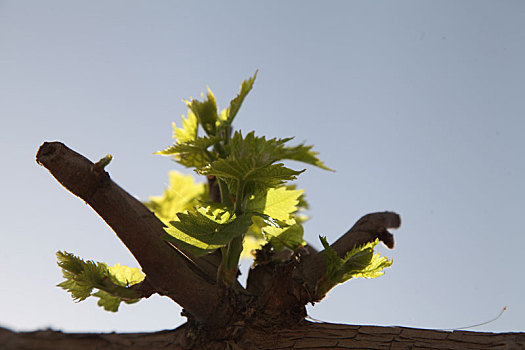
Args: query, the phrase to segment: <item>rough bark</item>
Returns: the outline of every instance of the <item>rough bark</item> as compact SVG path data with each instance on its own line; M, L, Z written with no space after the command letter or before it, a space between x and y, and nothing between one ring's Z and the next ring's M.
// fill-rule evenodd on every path
M63 186L91 206L113 230L139 262L146 277L143 283L135 287L144 297L157 293L168 296L184 308L183 315L188 316L188 322L174 331L145 334L65 334L49 331L14 334L6 330L0 332L1 343L10 344L8 348L41 349L93 349L97 348L120 349L159 348L165 346L172 348L218 349L229 348L249 349L352 348L370 349L424 347L427 343L437 347L455 349L455 333L431 332L394 327L389 328L314 324L305 321L306 312L305 305L323 299L326 288L320 291L318 287L326 273L324 253L305 247L290 253L284 260L275 258L270 250L258 266L249 272L247 289L237 283L229 287L217 282L217 269L220 259L220 252L197 258L165 241L164 225L141 203L113 182L100 163L95 164L59 142L46 142L39 149L36 158ZM392 249L394 245L393 235L387 229L400 227L400 216L392 212L366 214L353 227L331 246L340 257L354 247L378 239ZM463 342L468 345L489 344L496 347L522 338L511 335L487 335L484 341L475 334L465 333ZM213 192L214 178L208 178L212 197L217 197L217 191ZM266 253L264 247L260 254Z
M525 348L525 333L489 333L458 331L450 332L397 327L362 326L309 322L292 329L274 329L270 331L262 329L248 329L238 341L217 341L207 344L209 349L358 349L385 349L394 350L409 349L413 350L418 349L467 350L471 349L516 350ZM111 350L124 349L128 350L149 349L168 349L179 350L186 349L188 345L185 339L185 325L174 330L151 333L107 334L70 334L49 330L19 333L0 328L0 343L5 350L83 350L106 349Z
M210 310L208 302L203 304L203 300L217 300L217 294L215 285L205 278L192 261L161 238L164 232L162 222L155 217L144 205L125 191L112 181L107 173L100 168L96 168L92 162L58 142L42 144L37 154L37 162L47 168L56 179L66 188L74 194L81 198L97 212L115 232L138 261L147 277L148 282L156 293L168 296L180 304L198 320L206 320L209 316ZM194 298L197 293L203 298Z

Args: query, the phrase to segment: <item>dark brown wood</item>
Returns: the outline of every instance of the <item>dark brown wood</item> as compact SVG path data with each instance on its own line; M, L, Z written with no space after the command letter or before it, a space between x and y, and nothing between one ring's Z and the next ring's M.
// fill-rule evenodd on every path
M36 157L37 162L45 167L64 187L83 200L95 210L114 231L138 261L147 277L149 285L159 294L168 296L187 310L197 320L207 320L218 301L217 288L213 280L205 277L199 267L178 250L161 238L165 234L162 222L155 217L142 203L130 195L111 180L108 174L99 168L94 168L92 162L59 142L46 142L40 148Z
M325 295L316 295L317 282L323 277L325 270L324 254L311 249L303 249L289 254L284 262L274 262L250 271L248 292L238 282L229 290L216 283L217 268L221 255L217 252L198 259L166 242L162 237L165 233L163 224L141 203L113 182L100 162L95 164L60 142L45 142L37 153L37 162L42 165L67 189L90 205L108 224L136 258L146 275L146 281L136 288L145 296L155 293L168 296L183 307L193 326L202 327L209 333L216 332L215 337L235 337L239 329L247 325L284 326L298 324L306 315L305 304L319 300ZM356 245L380 238L389 246L393 246L393 237L386 229L390 227L398 227L400 223L399 215L386 212L370 214L362 218L342 237L331 246L342 256ZM209 178L213 200L219 200L219 194L213 178ZM216 330L222 327L223 331Z
M90 205L108 224L136 258L146 275L145 281L134 288L146 297L154 293L168 296L183 307L189 322L173 331L126 334L68 334L49 330L43 331L16 333L0 327L0 349L124 349L128 350L155 348L186 349L518 349L525 348L525 335L521 333L501 333L450 332L393 327L356 326L305 322L305 304L323 299L316 287L325 274L325 253L306 248L290 252L284 261L271 260L250 271L247 291L238 283L228 288L216 282L217 267L220 260L220 253L214 253L198 259L166 242L162 237L165 233L163 224L141 203L113 182L100 163L95 164L58 142L45 142L37 152L37 162L45 167L67 189ZM400 227L400 216L391 212L366 214L353 227L331 246L340 257L356 246L378 239L392 249L394 243L393 235L387 229ZM219 200L217 188L213 188L212 199Z
M485 349L498 350L514 350L525 349L525 333L490 333L459 331L450 332L397 327L363 326L308 322L296 328L278 329L247 329L237 341L218 341L196 345L194 349L258 349L262 350L281 349L376 349L402 350L429 349L464 350L481 350ZM16 333L0 327L0 340L1 348L7 350L89 350L100 349L117 350L160 349L183 350L191 346L184 337L185 325L174 330L151 333L93 334L85 333L69 334L50 330Z

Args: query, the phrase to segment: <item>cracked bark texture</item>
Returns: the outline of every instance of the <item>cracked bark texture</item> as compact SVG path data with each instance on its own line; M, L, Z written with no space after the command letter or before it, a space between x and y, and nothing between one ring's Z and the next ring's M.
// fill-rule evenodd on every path
M317 289L325 274L324 253L307 248L296 250L283 262L270 260L249 271L247 289L237 283L227 287L216 280L220 252L197 258L165 241L163 224L143 204L113 182L107 172L81 155L59 142L46 142L39 149L36 158L64 187L90 205L112 229L135 257L146 275L145 281L135 287L145 298L154 293L166 295L183 307L183 314L189 321L175 330L145 334L66 334L50 331L15 333L5 330L0 331L0 343L7 349L137 349L166 347L176 349L340 349L348 348L391 349L427 348L456 349L507 348L511 344L521 344L524 335L496 335L459 332L450 333L394 327L372 327L309 323L305 321L306 312L305 305L322 300L326 291ZM379 239L389 248L394 248L394 239L388 228L398 228L401 223L400 216L392 211L366 214L331 246L340 257L356 246ZM217 192L213 192L214 178L208 178L212 197L217 197ZM459 333L463 341L455 340Z
M450 332L399 327L364 326L309 322L292 329L276 329L271 331L259 329L248 329L238 341L210 342L208 349L258 349L262 350L279 349L344 349L403 350L430 349L453 350L516 350L525 348L525 333L490 333L459 331ZM106 349L110 350L166 349L179 350L186 349L184 338L184 325L174 330L151 333L107 334L70 334L49 330L32 332L16 333L0 328L0 342L4 350L67 350L72 349L83 350Z

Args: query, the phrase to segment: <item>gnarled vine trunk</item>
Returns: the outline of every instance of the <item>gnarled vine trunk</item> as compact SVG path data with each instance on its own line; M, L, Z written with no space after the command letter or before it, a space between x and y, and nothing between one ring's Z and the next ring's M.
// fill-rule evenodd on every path
M486 335L462 332L451 333L394 327L372 327L309 323L305 321L305 305L322 299L327 290L319 287L326 274L324 253L305 248L297 251L283 263L271 260L250 270L246 289L238 283L228 287L217 281L217 270L220 260L219 253L197 258L163 240L164 226L144 205L113 182L103 168L58 142L45 143L39 148L36 159L67 189L90 205L107 223L136 258L146 276L143 282L132 287L145 298L154 293L167 296L182 306L189 322L175 330L148 334L65 334L49 331L14 334L4 329L0 334L2 343L12 349L72 349L120 349L159 348L164 347L176 349L270 349L367 348L371 349L394 348L437 348L452 349L507 348L523 343L523 334ZM354 247L379 239L392 249L394 243L393 236L387 229L400 227L400 217L391 211L365 215L330 247L341 257Z

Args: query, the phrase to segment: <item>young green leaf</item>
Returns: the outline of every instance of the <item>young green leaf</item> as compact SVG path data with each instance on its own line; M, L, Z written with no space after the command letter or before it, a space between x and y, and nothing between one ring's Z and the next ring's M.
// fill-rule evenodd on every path
M244 138L240 131L237 131L233 136L227 149L230 158L234 159L253 158L257 163L260 166L273 163L281 159L284 151L284 144L293 138L278 139L274 138L268 140L264 137L257 137L253 131L249 132Z
M247 95L252 89L257 73L243 82L239 94L231 101L229 106L218 114L216 100L210 89L202 101L192 99L186 102L189 108L187 120L183 118L183 128L174 128L174 136L178 139L174 145L157 153L173 156L178 163L188 167L195 167L198 174L208 176L218 187L223 208L219 206L219 216L211 214L213 207L191 209L189 205L177 205L177 210L169 207L167 198L159 198L157 204L153 200L149 205L164 221L169 220L165 238L179 248L198 256L220 248L223 256L218 276L224 278L223 282L230 284L236 275L236 268L244 239L248 234L252 246L258 246L265 240L277 250L287 247L293 249L304 243L301 222L306 219L297 212L308 207L301 192L282 185L294 179L305 170L297 171L286 167L280 160L295 160L330 170L317 157L311 146L301 145L289 147L285 144L293 138L284 139L257 137L253 131L244 136L239 130L232 135L231 125ZM197 137L197 130L199 125L205 130L207 137Z
M273 139L267 140L263 137L256 137L252 131L244 138L241 132L236 132L225 149L228 155L225 159L219 159L197 170L201 175L213 175L218 177L228 184L231 192L235 194L237 185L241 184L245 185L250 182L256 183L260 187L276 187L286 181L295 179L302 171L297 171L287 168L282 164L273 164L278 160L283 148L283 144L290 139Z
M378 254L374 254L374 247L378 244L379 240L377 239L373 242L369 242L363 245L354 248L346 253L345 258L340 258L334 250L329 245L325 237L319 236L324 249L326 268L325 276L319 282L317 288L319 297L323 295L336 285L344 282L352 278L375 278L384 274L383 270L392 265L392 260L382 257Z
M306 243L303 239L304 231L302 225L301 225L293 220L291 220L287 223L291 226L285 227L266 226L263 230L266 239L272 246L274 250L279 251L285 248L285 247L294 250L301 245L305 245Z
M297 206L299 203L299 199L304 191L302 190L292 190L286 187L279 187L277 188L271 188L265 191L260 191L251 196L246 205L246 211L249 211L267 215L274 219L284 221L290 219L292 214L297 211Z
M230 105L227 110L226 117L226 122L230 125L237 114L245 98L251 90L255 81L257 74L257 70L254 75L250 78L248 80L244 80L241 85L241 89L239 94L235 98L230 101Z
M241 258L249 258L253 257L253 251L254 251L261 248L266 242L263 238L259 238L255 236L248 233L247 234L244 239L243 246L243 250L241 254Z
M119 296L116 296L102 290L100 290L92 295L97 298L98 296L99 300L97 303L98 306L103 307L107 311L113 312L117 312L121 302L125 302L127 304L132 304L137 302L141 299L125 299Z
M216 136L216 128L219 121L217 111L217 106L215 98L211 90L208 87L207 99L204 99L204 95L201 96L203 100L202 102L198 100L192 99L188 101L185 101L187 105L196 117L199 123L207 134L210 136Z
M128 287L143 281L144 275L136 268L132 268L118 264L110 268L104 263L89 261L86 262L70 253L57 251L58 264L62 269L65 280L61 283L58 286L71 293L74 300L79 301L85 300L88 296L96 296L100 298L99 305L104 307L107 311L117 311L119 303L123 301L130 303L140 300L141 296L135 291ZM98 292L93 293L93 289L98 289Z
M167 224L176 217L176 214L192 208L198 203L199 199L205 199L206 191L206 184L196 184L193 177L190 175L183 175L176 171L170 171L169 176L170 181L169 186L164 192L162 196L151 196L149 202L142 203L149 209L162 221Z
M189 109L187 115L186 119L183 114L181 118L182 120L182 128L177 128L175 123L173 123L173 137L176 141L176 143L185 143L194 141L197 137L198 127L198 122L197 118L194 113Z
M275 138L266 140L266 137L256 137L252 131L243 138L240 132L235 133L231 141L229 152L236 159L250 155L254 155L257 159L261 159L264 163L267 161L271 163L286 159L298 161L319 167L323 169L333 171L317 158L318 152L312 151L313 146L301 144L296 146L286 146L285 144L294 138L275 139Z
M251 216L247 215L237 216L227 211L212 210L208 208L198 208L200 209L177 214L178 220L170 222L168 227L165 230L169 236L165 238L174 244L180 249L187 250L193 254L199 256L225 246L235 238L244 235L251 224Z
M215 137L199 137L194 140L182 143L177 143L161 151L156 152L156 154L173 156L175 161L186 167L202 167L208 164L213 158L211 154L207 149L217 143L219 139Z
M107 311L113 312L117 312L119 307L122 300L120 297L114 296L104 291L100 290L98 292L94 293L93 294L94 297L98 297L99 299L97 303L98 306L102 307Z
M287 168L282 163L259 166L255 160L245 158L240 160L232 160L220 159L203 168L197 169L197 172L202 175L213 175L219 177L227 183L232 193L235 193L237 186L241 183L245 184L249 182L255 183L259 189L265 188L276 187L282 184L286 181L294 180L300 174L305 170L297 171Z
M113 266L107 266L111 279L114 284L126 287L142 282L144 280L145 276L139 268L134 268L122 265L118 263Z
M325 170L335 171L325 166L323 162L317 157L318 153L311 150L314 147L311 145L304 145L302 144L297 146L291 147L285 147L282 155L282 159L288 159L298 161L319 167Z
M103 264L90 261L85 262L72 254L65 252L57 252L58 264L63 270L63 276L66 280L59 284L58 286L70 292L74 300L79 301L84 300L91 295L93 288L98 288L102 286L107 272L107 267Z

